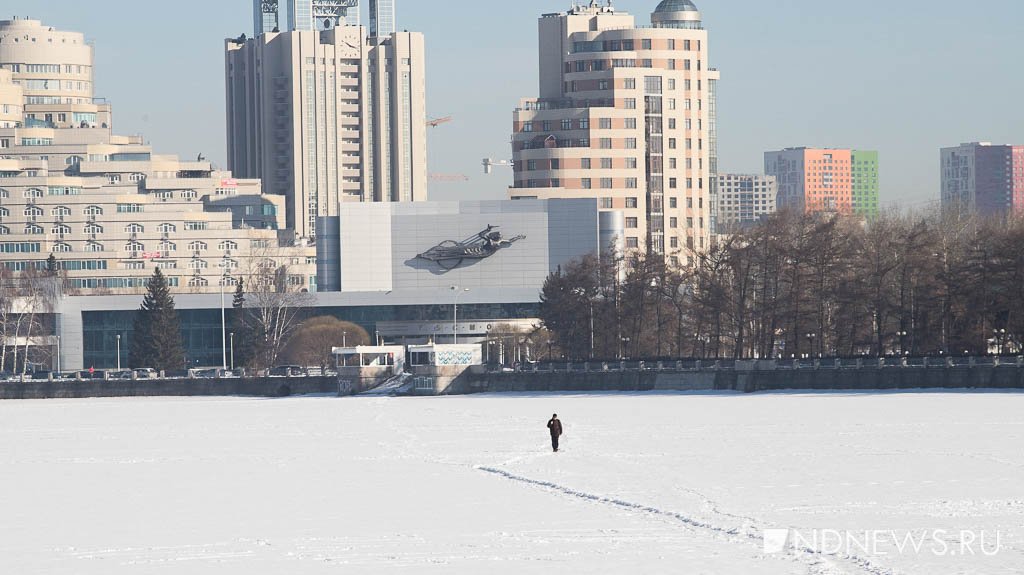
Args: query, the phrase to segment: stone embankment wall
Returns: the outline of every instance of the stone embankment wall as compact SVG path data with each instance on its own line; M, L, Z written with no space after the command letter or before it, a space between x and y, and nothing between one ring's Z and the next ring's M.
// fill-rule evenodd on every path
M807 390L866 391L879 390L947 388L945 389L1024 389L1024 368L1013 366L977 366L946 368L882 368L777 370L717 370L680 372L670 371L600 371L561 373L556 372L474 373L471 380L448 393L633 391L734 391L750 393L764 391Z
M336 377L309 377L297 378L271 377L273 378L145 380L109 380L4 382L0 384L0 399L29 399L185 396L240 396L277 397L338 392L338 381Z

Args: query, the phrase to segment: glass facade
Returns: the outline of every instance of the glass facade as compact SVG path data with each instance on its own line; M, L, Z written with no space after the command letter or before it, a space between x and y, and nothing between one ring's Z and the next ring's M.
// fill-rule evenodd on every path
M121 336L121 364L123 368L148 366L130 366L129 362L132 340L135 311L82 312L83 328L84 366L99 369L109 369L117 366L117 335ZM207 310L179 310L178 314L187 363L191 367L210 367L222 365L222 341L220 308ZM453 307L450 303L437 305L407 306L322 307L307 311L308 316L333 316L359 325L373 335L377 321L431 321L448 322L452 320ZM540 304L534 303L517 304L459 304L458 311L460 321L506 319L522 319L538 317ZM230 325L230 309L228 319Z

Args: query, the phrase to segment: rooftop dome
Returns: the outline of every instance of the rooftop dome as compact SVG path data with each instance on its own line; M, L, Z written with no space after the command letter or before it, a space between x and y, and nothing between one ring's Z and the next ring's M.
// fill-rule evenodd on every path
M701 18L699 10L691 0L662 0L657 7L652 15L652 25L657 28L670 28L701 29Z
M655 11L656 13L671 12L698 11L698 10L691 0L662 0Z

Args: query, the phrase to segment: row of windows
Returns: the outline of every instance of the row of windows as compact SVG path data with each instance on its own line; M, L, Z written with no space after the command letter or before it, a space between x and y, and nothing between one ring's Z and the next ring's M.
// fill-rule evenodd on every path
M632 51L636 49L636 42L632 39L625 39L623 40L612 40L578 41L573 43L573 53L605 52L620 51ZM666 45L668 50L675 50L679 46L683 50L701 49L701 41L682 40L678 42L674 39L668 39ZM645 50L649 50L653 49L653 43L651 39L641 39L640 44L640 49Z
M61 271L95 271L108 269L108 262L105 260L57 260L56 265L57 269ZM32 269L41 271L47 268L48 263L44 260L34 260L30 261L7 261L0 263L5 268L10 271L14 271L18 272Z
M137 278L74 278L67 280L66 285L73 288L80 289L113 289L142 288L146 287L149 278L145 277L139 277ZM166 278L170 287L179 287L181 280L177 277L171 276Z

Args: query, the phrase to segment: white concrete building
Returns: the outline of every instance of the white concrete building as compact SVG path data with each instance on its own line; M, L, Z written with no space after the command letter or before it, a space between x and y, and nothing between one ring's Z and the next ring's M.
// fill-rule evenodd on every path
M343 26L323 31L302 30L263 34L255 38L226 41L228 167L240 177L262 179L267 192L288 197L288 226L301 238L314 238L316 217L336 216L339 202L425 201L427 186L424 37L418 33L398 32L382 38L369 38L364 27Z
M771 176L744 174L719 174L717 178L718 182L718 194L715 208L719 233L727 233L736 226L756 222L776 211L778 189L776 177Z
M183 161L173 156L156 155L140 136L115 136L109 124L111 105L93 105L92 50L81 34L59 31L32 20L0 21L0 272L12 273L45 268L52 253L68 293L141 293L154 268L163 269L175 291L218 292L220 283L273 266L287 271L287 281L297 289L315 290L315 254L312 247L282 247L278 235L285 226L285 198L264 194L258 180L239 180L205 160ZM284 246L292 245L289 233Z
M699 12L689 0L662 0L651 16L652 27L638 26L633 16L616 10L611 5L577 5L565 13L547 14L540 18L539 98L524 100L514 114L513 139L515 181L509 195L516 198L531 197L598 198L600 210L622 212L625 226L625 247L667 255L674 263L685 264L711 243L711 193L715 176L714 85L720 74L709 66L708 37Z

